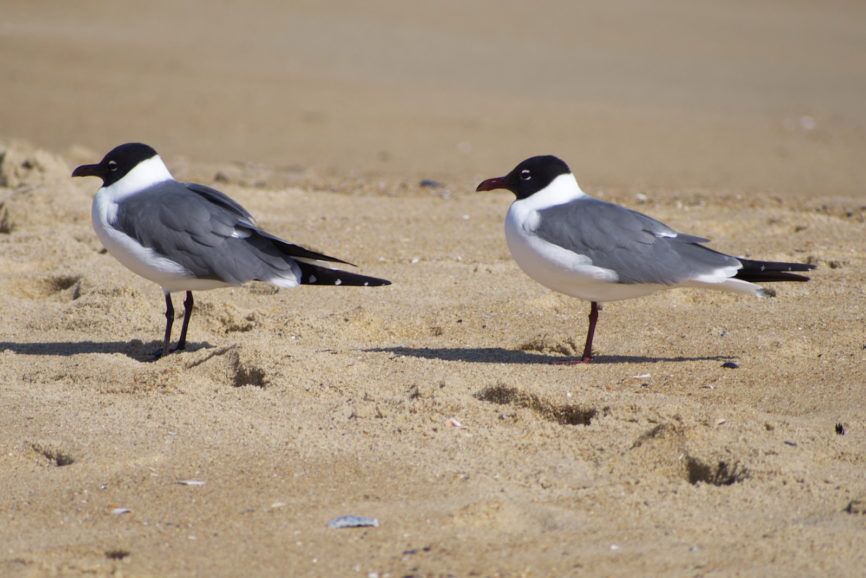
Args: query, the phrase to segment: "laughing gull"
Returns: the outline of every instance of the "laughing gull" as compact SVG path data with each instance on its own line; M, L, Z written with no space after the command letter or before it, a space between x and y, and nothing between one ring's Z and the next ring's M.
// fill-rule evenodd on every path
M555 156L536 156L523 161L504 177L487 179L477 186L477 191L507 189L517 196L508 211L505 222L506 241L511 254L522 270L536 281L555 291L592 302L583 357L569 363L590 363L592 358L592 343L600 303L645 296L667 288L690 287L718 289L765 297L767 292L751 282L807 281L808 277L789 272L814 270L815 265L750 260L727 255L702 246L708 239L679 233L655 219L621 206L590 197L582 191L567 164Z
M350 263L284 241L259 228L251 214L235 201L220 191L202 185L175 181L154 148L140 143L127 143L114 148L97 164L79 166L72 172L72 177L97 176L104 182L92 202L92 224L101 242L112 255L133 272L161 286L165 295L166 325L161 355L165 356L172 351L169 346L174 314L171 292L186 291L183 323L176 350L184 350L193 303L192 291L237 286L252 280L267 281L279 287L294 287L300 284L318 285L373 286L390 285L389 281L325 267L315 262Z

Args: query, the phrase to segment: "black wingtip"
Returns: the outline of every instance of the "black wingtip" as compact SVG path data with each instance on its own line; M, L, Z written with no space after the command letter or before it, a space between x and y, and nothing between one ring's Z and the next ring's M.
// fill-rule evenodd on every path
M799 275L793 272L801 272L810 271L816 269L817 265L806 263L796 263L761 261L756 261L744 259L739 259L743 267L735 274L735 278L751 282L805 282L811 279L804 275Z
M261 229L249 227L259 237L269 240L274 243L279 250L286 256L298 259L307 259L311 260L335 263L356 267L353 263L315 251L306 248L286 241Z
M304 261L296 261L301 270L301 276L300 283L304 285L356 286L370 287L385 286L393 284L389 280L373 277L312 264Z
M307 259L347 265L353 267L357 267L355 264L341 259L310 250L300 246L284 242L281 242L280 247L286 255L295 258Z
M734 278L750 282L806 282L810 281L810 277L793 273L781 272L752 273L746 272L739 272Z

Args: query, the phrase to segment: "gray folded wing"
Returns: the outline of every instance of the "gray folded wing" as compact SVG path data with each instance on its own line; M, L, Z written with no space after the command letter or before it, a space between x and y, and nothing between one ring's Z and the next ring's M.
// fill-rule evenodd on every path
M251 224L255 226L255 220L249 212L233 199L220 191L200 184L192 183L181 183L174 180L174 184L179 185L194 193L201 196L213 204L221 206L231 213L235 214L239 217L244 219Z
M539 211L540 219L533 232L545 241L590 258L593 265L614 271L618 276L618 282L625 284L660 284L669 285L684 282L703 274L710 274L726 267L740 267L740 262L736 258L711 250L699 244L709 241L703 238L680 234L662 223L635 211L590 197L582 197L571 202Z
M189 190L201 196L210 202L223 207L241 217L240 226L256 233L258 237L270 240L276 244L284 256L353 265L347 261L310 250L301 246L289 243L257 227L252 216L241 205L220 191L196 183L177 183L183 185Z
M195 278L219 280L234 285L253 280L267 280L276 277L298 276L299 271L293 259L289 258L272 239L260 235L251 215L235 201L218 191L199 185L188 185L174 181L166 181L121 201L112 225L156 253L181 265Z

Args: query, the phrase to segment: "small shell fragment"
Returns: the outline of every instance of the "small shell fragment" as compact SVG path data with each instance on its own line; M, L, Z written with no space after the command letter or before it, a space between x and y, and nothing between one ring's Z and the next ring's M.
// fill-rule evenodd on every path
M131 513L131 510L127 508L119 507L111 510L111 514L114 515L120 515L124 514Z
M187 480L177 480L177 484L181 485L190 486L203 486L206 482L202 480L191 479Z
M327 526L332 529L363 527L379 527L379 519L360 516L348 515L335 518L327 522Z
M461 422L455 418L450 418L445 423L446 427L448 427L461 428L462 426Z

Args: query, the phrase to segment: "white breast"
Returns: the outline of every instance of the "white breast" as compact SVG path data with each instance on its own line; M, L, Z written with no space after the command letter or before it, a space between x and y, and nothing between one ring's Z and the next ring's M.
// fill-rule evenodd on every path
M663 288L656 285L617 284L618 276L613 270L595 266L589 258L545 241L533 232L540 219L539 210L563 203L583 195L571 175L561 175L544 190L526 199L516 201L510 206L505 221L505 231L506 241L513 258L524 272L537 282L557 292L591 301L602 302L632 298L650 294ZM571 178L571 183L557 183L557 179Z
M104 189L100 189L94 198L92 205L92 224L99 239L111 255L133 272L159 285L165 290L171 292L206 287L190 287L196 280L181 265L158 255L152 250L141 245L133 239L110 225L117 211L117 205L111 201Z

